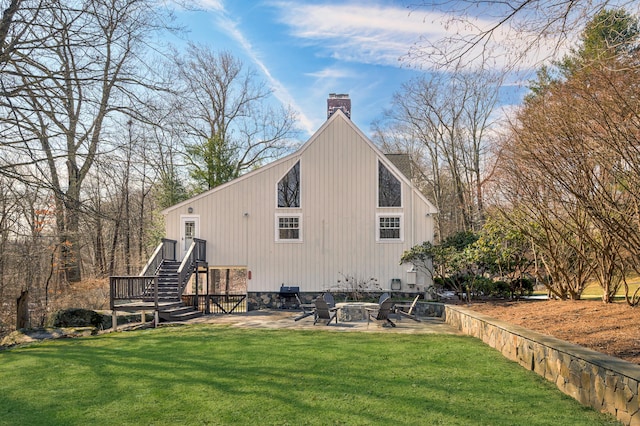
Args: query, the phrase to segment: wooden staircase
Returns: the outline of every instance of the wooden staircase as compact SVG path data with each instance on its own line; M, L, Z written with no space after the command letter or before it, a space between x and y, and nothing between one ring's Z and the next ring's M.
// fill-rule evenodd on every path
M110 305L116 325L116 311L136 312L153 310L156 314L156 322L163 321L175 322L188 320L204 315L197 308L185 305L182 300L182 293L192 274L197 270L198 266L206 265L206 241L195 238L182 262L176 261L176 240L163 239L146 265L138 276L110 276Z
M204 314L193 307L184 305L180 297L178 270L181 262L164 260L161 264L157 272L158 278L158 298L162 308L159 309L159 316L161 321L174 322L185 321L202 316Z

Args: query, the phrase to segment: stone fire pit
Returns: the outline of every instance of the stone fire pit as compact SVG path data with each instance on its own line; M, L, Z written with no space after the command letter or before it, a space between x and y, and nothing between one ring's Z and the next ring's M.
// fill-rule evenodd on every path
M336 303L336 308L338 308L338 321L344 322L365 321L367 320L367 308L374 309L380 306L376 303L360 302L343 302L341 303Z

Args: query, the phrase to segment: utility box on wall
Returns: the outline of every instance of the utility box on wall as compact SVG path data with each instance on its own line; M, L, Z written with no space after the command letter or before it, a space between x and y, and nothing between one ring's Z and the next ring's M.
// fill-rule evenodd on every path
M407 284L411 286L417 284L417 272L414 270L408 270L407 273Z
M398 278L392 278L391 281L391 290L400 290L401 288L401 280Z

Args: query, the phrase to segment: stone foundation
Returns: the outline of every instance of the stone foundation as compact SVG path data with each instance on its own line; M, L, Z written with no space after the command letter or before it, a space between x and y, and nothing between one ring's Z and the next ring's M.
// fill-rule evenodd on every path
M294 309L287 304L283 305L278 292L249 292L247 295L247 311L266 309ZM304 304L312 304L317 297L322 295L323 292L300 292L299 297ZM417 293L404 293L395 292L390 293L393 300L409 300L415 298ZM369 302L377 302L382 292L372 292L366 294L362 301ZM344 293L332 292L336 303L340 302L353 301ZM442 316L441 313L437 315L423 315L426 316ZM418 302L421 304L428 305L423 302ZM439 312L443 312L441 307Z
M458 306L431 303L440 307L427 308L435 312L442 308L444 321L468 335L478 338L488 345L498 350L507 358L514 361L553 382L561 391L582 403L599 411L610 413L625 425L640 425L640 411L638 394L640 379L640 366L626 361L548 336L497 320Z
M247 310L250 311L266 309L284 309L299 310L298 308L292 307L289 303L283 304L278 292L249 292L247 295ZM300 293L299 297L302 303L311 303L322 293Z

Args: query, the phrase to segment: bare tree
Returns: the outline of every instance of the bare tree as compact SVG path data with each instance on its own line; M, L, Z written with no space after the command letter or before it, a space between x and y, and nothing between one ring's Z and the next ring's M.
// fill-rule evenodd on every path
M28 29L27 38L43 40L32 52L18 52L7 64L2 74L12 76L12 81L21 85L21 90L10 97L5 97L0 107L9 112L2 115L2 138L7 141L6 147L19 159L34 163L54 195L56 203L56 222L58 235L65 248L62 261L69 281L77 281L81 279L79 235L79 215L82 209L82 185L96 160L100 146L109 136L105 129L113 118L119 114L135 115L139 89L148 86L141 75L146 69L137 53L146 37L156 26L153 3L147 0L80 0L69 2L51 0L52 7L39 11L38 20L47 24Z
M573 196L548 178L545 170L534 165L536 150L532 145L530 150L525 142L513 136L504 143L497 179L501 203L497 209L512 226L527 236L534 249L536 260L543 268L536 268L534 272L541 283L546 286L550 294L559 299L579 299L593 272L591 253L585 239L584 231L589 229L589 220L576 204Z
M276 157L291 147L290 140L296 133L294 112L290 109L269 107L271 92L257 77L254 71L246 69L241 61L228 52L215 52L206 47L192 44L188 47L186 55L175 55L174 62L180 87L174 91L180 95L175 98L176 110L179 114L177 121L185 136L185 142L190 148L187 156L190 167L198 173L201 189L207 189L236 177L260 164L267 159Z
M557 244L573 243L574 253L590 266L589 276L597 278L603 290L603 301L610 302L619 287L624 284L627 271L631 268L638 271L640 236L640 219L639 200L640 170L637 163L640 158L640 107L635 94L640 83L636 72L626 65L626 60L621 62L608 58L605 64L595 62L572 72L567 80L554 82L545 89L530 98L517 116L510 138L503 147L501 184L502 196L514 207L529 212L523 217L550 231L547 241ZM558 260L558 254L553 252L556 248L549 244L546 259ZM556 275L569 266L557 264L550 267Z
M19 31L16 36L11 38L10 33L15 25L14 18L20 9L23 2L23 0L11 0L5 7L4 3L0 3L3 11L0 21L0 64L6 63L20 40Z
M448 36L435 40L431 40L425 37L415 44L407 57L408 61L448 67L477 62L490 63L512 67L529 67L551 58L557 58L576 41L582 28L597 15L608 7L626 8L634 13L638 13L638 3L634 1L590 0L579 1L531 0L502 1L498 0L431 0L418 2L411 5L412 13L436 13L426 15L425 21L442 25Z
M483 188L493 169L492 161L487 148L501 79L500 75L481 71L473 72L460 70L453 74L436 74L415 79L404 85L402 91L394 96L393 107L389 112L387 126L379 125L375 137L385 149L398 149L413 153L426 167L431 197L439 211L438 226L440 237L464 230L478 230L482 225L484 213Z

